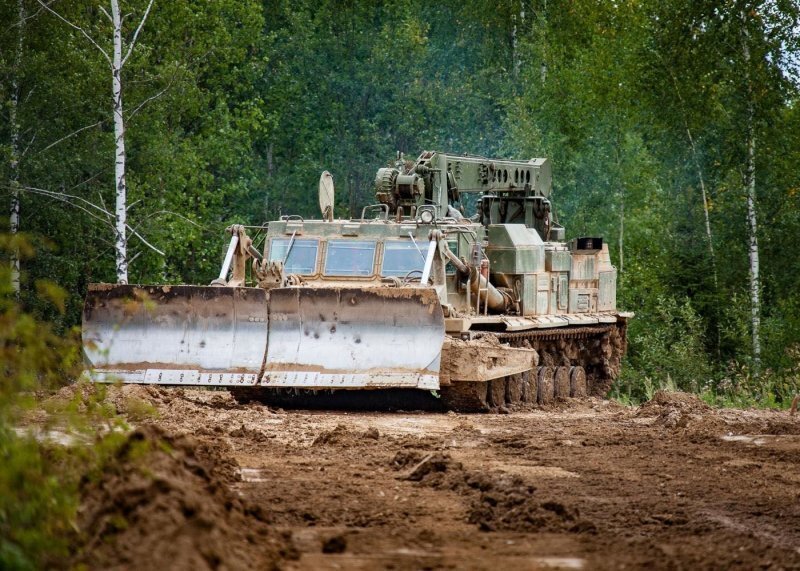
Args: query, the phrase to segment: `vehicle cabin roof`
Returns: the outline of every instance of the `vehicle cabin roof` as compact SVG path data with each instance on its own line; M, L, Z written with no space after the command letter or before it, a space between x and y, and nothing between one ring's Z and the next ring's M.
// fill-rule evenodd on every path
M411 220L401 222L380 220L363 221L359 220L336 220L328 222L321 220L302 220L296 219L273 221L269 223L267 234L269 238L286 236L330 238L345 238L349 237L366 239L399 238L409 238L409 233L417 240L427 240L430 232L436 225L418 224ZM473 231L483 228L479 223L464 223L459 226L471 226Z

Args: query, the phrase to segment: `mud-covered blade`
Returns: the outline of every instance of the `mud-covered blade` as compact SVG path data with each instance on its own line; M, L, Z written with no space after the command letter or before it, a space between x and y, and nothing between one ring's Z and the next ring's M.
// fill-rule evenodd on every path
M96 381L121 381L129 383L145 383L199 385L230 385L255 384L264 361L266 348L268 311L265 291L260 289L194 286L151 286L91 284L84 304L82 336L85 357L90 367L89 375Z
M429 389L438 389L440 360L445 331L441 305L434 288L289 288L271 289L269 296L269 338L265 371L261 383L267 386L318 389L403 387Z

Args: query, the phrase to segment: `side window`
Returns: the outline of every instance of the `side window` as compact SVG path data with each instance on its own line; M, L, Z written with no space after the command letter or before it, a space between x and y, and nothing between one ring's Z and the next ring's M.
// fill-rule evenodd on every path
M456 269L452 262L448 261L445 266L445 270L447 275L456 275ZM448 247L454 254L458 255L458 240L448 240Z
M420 272L423 270L429 244L429 241L417 241L415 246L413 242L405 240L401 241L386 241L384 244L384 251L383 262L381 272L381 276L389 276L404 277L415 270Z
M315 273L317 256L319 241L316 239L296 239L292 242L290 238L274 238L271 242L269 256L270 261L285 261L285 273L302 274L306 275Z
M371 276L373 272L376 242L372 241L340 240L328 240L324 274L331 276Z

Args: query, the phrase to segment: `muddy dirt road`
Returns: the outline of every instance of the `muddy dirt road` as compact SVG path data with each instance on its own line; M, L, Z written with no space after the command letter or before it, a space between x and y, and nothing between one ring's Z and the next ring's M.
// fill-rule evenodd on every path
M480 415L392 412L283 411L256 404L239 405L226 393L126 386L109 397L121 412L150 402L159 413L154 422L168 435L190 434L189 447L217 450L203 459L225 467L222 487L246 507L235 510L239 519L257 515L251 530L261 526L271 542L269 564L284 569L634 569L800 569L800 419L780 411L713 411L688 394L662 394L641 408L624 408L611 402L589 399L542 410L535 409ZM234 554L226 559L197 557L192 568L239 568ZM193 533L191 510L181 516L186 533ZM111 560L89 560L91 566L113 566ZM127 516L132 530L137 527L135 508ZM258 549L258 537L248 537L250 548ZM120 568L138 568L138 564L117 562ZM143 527L133 537L140 541L147 522L139 522Z

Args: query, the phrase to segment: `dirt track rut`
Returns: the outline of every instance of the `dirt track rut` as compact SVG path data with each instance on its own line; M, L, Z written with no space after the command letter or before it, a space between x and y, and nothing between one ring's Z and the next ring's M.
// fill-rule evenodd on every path
M239 479L229 485L241 499L260 508L268 524L294 545L278 566L287 569L615 569L628 568L687 569L800 569L800 421L784 412L712 411L688 395L662 395L641 408L627 408L593 398L544 410L533 409L483 415L273 410L260 404L237 405L227 393L124 387L114 398L121 412L135 399L148 400L158 411L157 425L173 434L187 433L206 444L219 443L239 466Z

